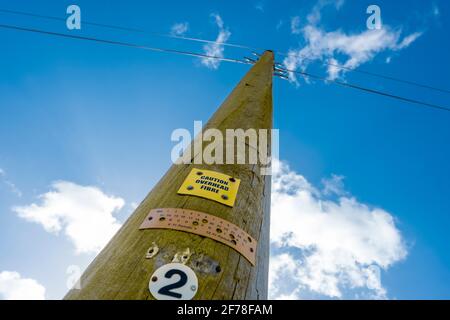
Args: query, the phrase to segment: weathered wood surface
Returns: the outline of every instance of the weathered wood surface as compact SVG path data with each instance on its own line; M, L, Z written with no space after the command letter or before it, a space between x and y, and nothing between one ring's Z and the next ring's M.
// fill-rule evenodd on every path
M89 266L81 278L81 290L73 289L68 292L65 299L153 299L147 287L152 273L160 266L171 262L176 253L184 252L188 247L192 254L186 263L198 276L199 288L195 299L267 299L268 281L270 194L270 176L261 176L259 165L203 165L189 164L191 165L173 165L147 196L114 237ZM203 129L216 128L224 132L228 129L272 129L272 87L273 55L272 51L267 51L233 90ZM242 256L230 247L205 237L180 231L155 229L139 230L140 225L150 210L156 208L186 208L216 215L237 225L258 240L257 260L255 268ZM213 201L193 196L178 195L176 192L192 168L206 169L221 172L242 179L235 206L231 208ZM159 248L158 254L150 259L144 258L153 241Z

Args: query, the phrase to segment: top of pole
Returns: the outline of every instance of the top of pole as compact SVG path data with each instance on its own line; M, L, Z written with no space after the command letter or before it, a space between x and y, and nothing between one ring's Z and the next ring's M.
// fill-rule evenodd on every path
M274 66L274 52L270 50L266 50L256 62L233 90L221 106L214 114L205 126L204 130L211 128L222 130L225 129L235 129L239 128L245 130L250 128L257 129L272 129L272 85Z

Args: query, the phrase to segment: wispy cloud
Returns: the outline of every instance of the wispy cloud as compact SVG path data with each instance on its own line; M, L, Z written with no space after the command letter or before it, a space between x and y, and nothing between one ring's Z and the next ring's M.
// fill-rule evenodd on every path
M435 17L441 16L440 15L440 10L436 3L433 3L432 8L432 12Z
M336 175L334 174L329 178L323 178L322 181L323 186L324 186L322 191L324 195L328 196L329 195L334 195L341 196L346 194L347 192L345 191L344 184L344 176L340 175Z
M279 20L279 21L276 26L276 30L281 30L279 29L283 26L284 22L283 20Z
M52 183L52 190L39 196L41 203L37 204L33 203L26 206L19 206L12 208L20 217L28 221L40 224L46 231L54 234L58 234L63 230L65 234L74 245L77 253L95 253L101 250L120 227L120 223L116 219L113 214L122 208L125 203L123 199L105 194L99 188L90 186L81 186L71 182L63 181Z
M356 68L362 64L369 62L378 54L384 51L398 51L407 48L423 34L420 32L416 32L403 37L401 29L394 29L385 24L382 29L376 30L367 30L357 33L346 33L341 30L330 31L325 31L319 24L323 7L333 3L338 10L344 1L334 2L322 0L318 3L307 17L307 23L300 27L300 17L294 17L291 23L291 30L292 34L299 35L303 37L306 44L304 47L289 50L288 57L284 59L284 64L287 69L294 70L298 68L305 70L312 61L321 61L333 65L328 67L328 79L333 80L342 76L348 68ZM291 73L290 76L291 81L298 83L295 74Z
M408 47L420 37L423 33L421 32L415 32L403 38L403 40L396 46L390 47L395 51L397 51Z
M261 12L264 12L264 3L262 2L260 2L255 5L255 9Z
M325 188L320 190L311 185L303 176L290 169L286 163L280 162L275 168L272 186L271 242L272 252L270 261L269 292L273 299L285 298L296 299L307 298L308 294L317 297L348 298L347 292L355 292L368 298L387 298L387 293L381 282L379 271L388 269L393 264L405 258L407 251L401 233L396 227L394 217L383 209L371 207L360 202L343 190L342 176L336 176L323 180ZM328 197L332 194L339 195L338 199L333 200Z
M175 23L171 28L171 35L180 36L185 35L186 33L189 29L189 23L187 22L184 22L180 23Z
M23 278L18 272L12 271L2 271L0 274L0 297L5 300L45 300L45 295L46 289L40 283L33 279L27 278Z
M318 0L314 6L313 7L311 11L307 16L307 21L311 24L316 24L321 21L322 15L322 9L327 6L332 5L338 10L344 5L345 1L346 0Z
M294 34L300 34L302 30L301 31L300 23L301 21L299 16L296 16L291 18L291 33Z
M0 170L0 182L2 182L7 186L10 191L18 197L22 197L22 193L20 189L11 181L6 177L6 173L1 167Z
M221 43L226 43L232 34L225 28L224 23L220 15L216 14L210 14L214 19L215 23L219 29L219 33L214 43L209 43L204 46L204 52L206 55L223 58L224 56L224 47ZM220 65L220 60L211 58L202 58L201 61L202 64L211 69L217 69Z

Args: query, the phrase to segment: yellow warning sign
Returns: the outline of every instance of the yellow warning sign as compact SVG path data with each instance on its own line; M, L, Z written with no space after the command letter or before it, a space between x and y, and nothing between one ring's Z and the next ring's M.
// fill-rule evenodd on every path
M239 187L240 179L235 178L218 172L208 170L196 169L194 168L189 174L178 191L179 194L198 196L219 202L228 206L233 207L236 199L237 192Z

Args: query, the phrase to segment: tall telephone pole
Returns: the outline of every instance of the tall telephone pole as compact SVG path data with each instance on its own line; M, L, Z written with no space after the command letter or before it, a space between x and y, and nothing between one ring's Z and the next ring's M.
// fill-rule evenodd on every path
M173 262L182 263L193 271L198 279L198 287L190 286L196 292L193 299L267 299L268 279L270 199L271 176L261 174L261 164L174 164L151 191L108 244L91 263L80 279L81 289L71 289L64 299L155 299L149 289L149 283L162 280L152 275L158 268ZM214 127L224 133L228 129L269 129L268 150L270 154L272 121L272 82L274 59L273 51L266 51L239 83L204 127L203 131ZM202 175L202 170L215 172L231 177L224 184L240 181L234 204L224 204L229 197L222 195L222 202L187 194L179 194L186 178L192 173ZM143 222L152 223L151 212L158 223L166 223L172 214L182 213L202 215L204 220L190 221L199 230L195 232L188 232L196 228L185 225L186 230L169 227L161 228L143 228ZM228 235L227 227L212 230L216 238L208 232L206 217L229 226L237 233ZM193 187L189 185L186 189L192 191ZM250 148L245 149L247 156Z

